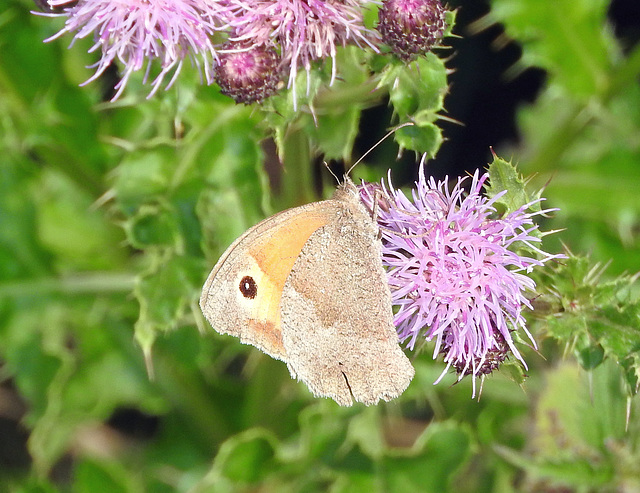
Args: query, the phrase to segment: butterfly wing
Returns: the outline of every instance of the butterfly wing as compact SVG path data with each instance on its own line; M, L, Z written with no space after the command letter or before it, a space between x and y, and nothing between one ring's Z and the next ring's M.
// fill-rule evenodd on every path
M229 247L212 270L203 288L199 304L205 316L215 330L223 334L229 334L240 338L241 342L253 345L273 357L286 361L286 352L282 343L282 328L280 310L282 291L287 278L303 246L314 231L326 224L329 219L324 202L317 202L284 211L269 218L249 229Z
M305 382L314 395L330 397L341 405L350 406L353 398L368 405L395 398L405 390L414 375L414 369L398 344L398 337L394 327L390 293L381 259L381 249L377 227L364 207L351 192L329 202L333 205L332 220L312 233L300 253L284 286L282 298L282 340L291 374Z

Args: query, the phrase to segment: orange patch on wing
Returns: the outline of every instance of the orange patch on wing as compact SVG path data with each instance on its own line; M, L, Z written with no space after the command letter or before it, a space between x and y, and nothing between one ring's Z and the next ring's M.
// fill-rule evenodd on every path
M281 330L276 330L276 323L269 321L251 319L248 323L249 327L257 340L266 348L281 349L277 353L285 354L283 346ZM278 314L277 324L280 325L280 318Z
M321 227L328 223L329 218L327 214L308 213L301 213L270 231L269 237L256 248L251 253L260 268L268 278L270 282L280 295L288 276L304 245L312 234Z
M278 358L286 356L282 341L281 309L281 299L284 286L293 266L309 237L318 229L326 224L330 218L329 214L309 211L301 211L301 213L288 219L277 227L269 230L268 235L254 244L250 252L262 274L257 280L258 286L258 295L260 299L252 313L249 322L249 329L255 334L254 338L260 341L261 349L271 355Z

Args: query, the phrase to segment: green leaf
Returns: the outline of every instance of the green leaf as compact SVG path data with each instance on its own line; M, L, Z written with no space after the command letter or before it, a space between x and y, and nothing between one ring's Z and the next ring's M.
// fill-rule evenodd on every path
M469 456L471 442L468 430L451 423L432 423L424 432L411 450L404 452L399 451L388 456L383 462L385 473L385 490L399 493L420 491L425 492L439 492L448 491L454 480L456 472L459 471Z
M435 124L429 123L425 123L404 127L396 131L395 135L395 139L401 149L406 149L425 153L431 157L435 156L443 141L442 131Z
M590 345L576 352L579 364L585 369L590 370L595 368L601 364L604 360L605 352L601 345Z
M632 261L640 252L632 233L640 215L633 185L638 179L638 149L630 135L637 135L640 128L639 104L640 90L636 82L640 71L640 50L637 46L624 57L607 20L608 1L602 0L592 2L588 0L550 2L493 0L493 10L484 21L503 23L509 35L523 45L523 56L518 68L525 66L541 67L548 72L547 84L534 104L521 108L519 116L519 126L522 137L518 150L520 167L525 173L533 175L540 187L548 183L545 194L551 205L561 209L551 224L552 229L567 229L562 241L574 251L592 251L595 258L604 260L613 259L612 272L619 273L636 269Z
M98 491L107 491L117 493L136 493L144 491L142 484L136 480L136 476L130 474L126 467L114 461L103 461L84 459L74 466L74 491L78 493L92 493Z
M258 430L250 430L245 433L237 435L223 444L214 465L221 475L235 482L248 483L255 483L261 480L269 473L272 468L271 464L275 454L274 438L264 431Z
M8 483L3 485L5 487L12 493L58 493L59 489L55 487L53 483L43 478L26 477L19 481L13 481L9 480Z
M324 155L326 160L337 160L342 159L346 161L350 161L352 148L357 134L359 121L361 112L360 108L350 105L342 107L342 111L331 114L325 114L318 118L318 125L315 132L319 149Z
M375 83L371 78L365 62L367 52L356 47L353 46L338 50L335 62L338 68L338 76L332 85L323 87L318 93L313 102L314 118L304 117L306 130L311 138L311 145L321 153L325 160L343 160L350 163L352 156L352 151L359 127L361 113L363 109L380 102L382 96L375 90ZM325 76L330 81L331 74L325 71Z
M486 187L486 192L488 196L492 198L501 193L506 192L495 202L504 206L507 214L518 210L528 203L532 200L527 191L525 181L513 164L502 159L495 155L494 158L488 169L489 177L489 183ZM539 205L535 204L534 210L539 210Z
M183 256L170 256L157 252L153 257L153 265L148 273L141 277L135 291L136 296L140 304L140 317L137 324L149 324L157 330L165 331L177 327L179 321L190 307L192 300L198 299L206 270L202 259Z
M624 461L635 460L634 453L623 445L611 448L607 444L625 437L626 400L618 387L620 381L618 369L611 363L602 365L587 375L575 365L565 363L547 374L548 383L537 404L533 446L537 456L531 457L499 447L498 452L510 462L525 470L529 476L543 481L548 484L569 486L575 488L607 488L626 475Z
M56 267L61 271L78 270L106 269L118 266L123 260L125 252L121 247L122 231L114 225L109 223L101 212L91 205L95 199L81 189L67 176L56 170L47 170L42 173L36 194L38 235L42 243L58 260Z
M173 247L178 251L183 251L182 242L177 218L175 212L168 210L157 205L143 205L136 212L130 220L126 222L127 239L132 246L139 249L143 249L155 246Z
M548 334L562 342L574 347L581 362L588 368L596 367L602 358L610 358L622 365L627 373L628 385L627 390L631 395L637 392L636 384L640 371L638 364L640 353L640 296L634 286L637 278L630 276L624 276L608 281L603 280L604 269L597 265L592 265L586 258L571 256L566 261L551 268L550 277L543 282L551 288L547 295L556 301L562 307L561 311L547 316Z
M166 146L159 146L151 150L138 151L129 153L120 163L115 173L114 190L119 204L127 215L134 213L138 207L150 201L154 201L157 196L167 194L170 188L176 165L177 155L176 149Z
M399 119L399 123L414 122L415 127L405 127L397 132L397 141L402 147L419 152L427 152L429 156L434 156L442 142L441 130L434 124L438 117L437 113L443 109L444 99L447 89L447 74L444 62L433 53L429 53L425 57L421 57L408 65L396 60L394 64L388 66L381 78L380 87L386 87L395 113Z
M399 62L389 67L381 82L388 87L391 102L401 121L405 121L411 115L424 113L433 115L442 109L447 82L446 77L446 69L443 61L430 52L426 57L420 57L414 62L406 66Z
M534 0L526 0L515 2L508 0L492 0L489 19L505 24L507 34L523 45L522 63L527 66L536 66L547 70L557 83L568 89L574 97L585 100L589 98L593 93L605 90L610 72L613 58L618 55L616 42L606 22L607 10L610 3L606 0L562 0L551 2L542 2Z
M373 459L379 460L385 451L386 445L383 437L379 410L373 407L369 407L351 420L349 424L346 443L352 443L360 448L364 454Z
M331 487L328 491L331 493L370 493L379 490L376 477L367 472L358 472L356 471L345 474L341 474L331 486Z

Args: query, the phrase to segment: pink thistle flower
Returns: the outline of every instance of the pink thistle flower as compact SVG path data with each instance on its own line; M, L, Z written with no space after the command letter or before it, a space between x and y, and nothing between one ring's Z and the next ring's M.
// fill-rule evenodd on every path
M510 352L527 368L513 341L512 332L522 329L535 348L536 343L527 329L522 312L523 307L533 309L524 292L534 292L535 284L525 273L551 259L562 256L547 254L534 245L541 240L532 234L539 228L533 222L533 217L556 209L526 212L543 199L538 199L503 217L497 218L494 204L506 191L490 199L480 194L489 174L474 173L468 196L462 187L466 179L459 179L452 191L447 190L447 180L437 182L431 177L427 182L421 165L417 187L409 198L400 190L382 186L384 193L378 215L383 241L383 263L387 269L393 304L398 307L394 321L401 341L412 350L421 334L428 341L435 340L434 359L442 352L447 366L435 383L439 382L451 366L456 370L460 380L465 376L482 377L496 369ZM374 195L372 187L363 187L362 192L363 200L371 208ZM538 255L539 259L522 255L512 250L517 247L524 247ZM477 392L473 378L473 396Z
M333 58L331 85L336 78L336 47L352 41L359 46L365 44L378 51L373 41L377 39L377 34L364 27L362 17L362 4L357 0L235 0L235 17L230 22L236 31L231 39L235 41L247 41L254 45L267 45L274 42L280 46L282 63L289 66L289 78L288 87L293 87L298 69L302 66L309 74L312 61L324 59L329 57Z
M152 88L149 98L156 92L167 75L175 71L166 88L171 87L180 71L185 57L190 56L200 70L203 65L206 82L211 83L213 79L212 69L217 59L216 51L209 37L224 24L220 20L222 8L216 0L82 0L76 3L68 0L47 0L53 10L67 5L63 14L40 14L45 15L65 15L67 19L63 29L45 41L51 41L68 32L75 32L74 40L86 37L93 33L96 42L89 52L100 49L102 53L101 60L91 67L96 69L94 75L81 85L86 85L99 77L114 60L119 60L124 66L123 76L115 87L116 93L112 100L118 99L124 89L132 73L139 70L147 63L145 82L147 78L152 60L159 59L161 64L161 73L151 82Z

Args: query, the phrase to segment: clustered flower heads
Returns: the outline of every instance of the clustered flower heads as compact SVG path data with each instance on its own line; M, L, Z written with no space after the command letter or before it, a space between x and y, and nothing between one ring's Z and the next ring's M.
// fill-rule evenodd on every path
M365 44L378 51L373 41L378 38L373 32L365 28L362 18L362 6L358 0L249 0L245 2L239 2L229 23L235 28L231 40L249 41L253 44L261 45L274 41L280 46L283 65L289 65L289 88L294 84L298 69L301 65L309 74L312 60L333 59L331 84L336 78L336 45L345 45L350 40L361 46Z
M55 10L68 5L63 14L68 17L63 29L46 41L54 40L67 32L76 32L74 39L84 38L93 33L95 43L90 51L101 50L101 58L95 66L96 72L84 84L97 79L116 58L125 66L122 77L116 86L115 100L120 96L131 74L147 65L147 74L152 60L160 59L161 71L152 82L151 96L157 91L165 77L173 71L174 75L168 84L169 88L179 73L185 57L190 56L198 66L202 66L208 83L212 82L212 67L217 55L210 37L218 28L221 9L218 3L198 0L81 0L77 2L68 0L47 0L50 7Z
M426 180L421 166L417 187L409 199L401 190L393 190L390 179L388 186L364 187L361 192L363 200L371 210L376 209L383 240L383 263L387 269L393 304L398 308L394 321L401 341L412 350L420 337L435 342L433 357L443 354L447 366L435 383L439 382L451 366L458 374L458 380L472 374L474 397L476 377L483 377L498 368L511 352L526 368L526 364L515 345L511 333L522 329L535 348L535 342L526 327L521 309L532 306L523 293L535 290L535 282L526 275L532 268L558 256L547 254L534 245L541 240L532 234L538 229L532 218L552 210L526 212L543 199L538 199L503 217L498 217L494 204L504 192L490 199L480 194L489 174L480 175L477 171L473 176L468 194L464 191L465 178L459 179L452 191L447 190L447 181ZM516 246L525 247L540 258L524 256L512 251ZM377 207L372 206L378 195L375 190L381 194Z
M95 43L90 52L101 50L101 59L93 66L95 73L84 84L94 81L116 60L124 66L121 79L115 88L114 100L120 96L133 72L146 68L145 83L153 60L159 60L161 70L152 81L151 97L171 73L167 88L172 85L179 73L185 58L189 58L203 73L208 85L218 78L224 80L232 89L225 92L239 102L259 101L274 93L274 78L279 82L282 74L288 73L288 86L293 88L299 68L310 73L312 62L332 58L332 84L336 76L336 48L351 43L377 51L380 40L379 34L363 26L363 0L34 0L47 11L44 16L67 16L65 26L47 42L68 33L74 33L74 40L93 35ZM442 15L444 11L438 0L385 0L380 11L380 29L392 50L407 61L406 53L423 54L439 42L444 32ZM416 9L421 13L407 21L407 9ZM261 78L268 90L255 91ZM238 57L230 56L233 51L246 54ZM419 41L420 46L415 48L406 46ZM246 82L249 95L245 95L242 90ZM217 69L225 72L220 76L215 76ZM392 12L406 12L398 17ZM434 8L438 15L429 14ZM397 41L404 36L407 42Z

